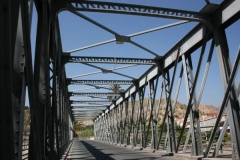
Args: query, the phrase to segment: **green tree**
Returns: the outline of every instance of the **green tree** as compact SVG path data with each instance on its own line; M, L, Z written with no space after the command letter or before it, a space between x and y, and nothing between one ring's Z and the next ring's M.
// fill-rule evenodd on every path
M30 108L27 106L25 106L24 111L24 127L29 126L30 126L31 118L30 112Z
M85 127L85 126L82 121L74 121L73 124L73 129L76 131L78 131Z
M118 84L114 84L110 86L110 90L113 91L111 93L117 94L125 91L123 90L125 89L121 89L121 86ZM116 94L115 96L108 96L109 101L110 100L113 100L117 98Z

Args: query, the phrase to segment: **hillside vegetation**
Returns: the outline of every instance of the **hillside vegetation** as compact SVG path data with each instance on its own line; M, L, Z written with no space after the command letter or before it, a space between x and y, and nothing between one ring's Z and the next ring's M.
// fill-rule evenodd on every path
M183 119L185 117L186 109L187 111L187 107L186 105L179 102L176 103L176 105L173 100L172 103L173 107L175 105L175 109L174 114L175 120L179 119ZM160 103L159 105L159 100L156 100L155 103L155 107L157 107L159 111L158 112L158 123L159 125L162 123L165 111L165 108L166 104L164 99L161 99ZM215 106L211 105L206 105L200 104L199 107L199 112L200 116L205 115L210 113L213 114L215 113L216 115L218 112L218 110ZM76 129L78 136L89 135L93 135L93 131L93 127L88 128L84 129L85 127L82 128L77 130ZM146 115L146 121L148 124L150 117L150 107L148 101L148 99L144 99L144 111ZM135 112L134 116L136 119L136 117L139 113L139 103L140 102L136 101ZM93 126L93 121L83 121L80 123L84 126ZM132 108L129 101L128 113L131 114L132 112ZM124 107L123 113L125 113L125 109ZM89 130L91 130L92 128L92 131ZM86 133L88 134L85 134Z

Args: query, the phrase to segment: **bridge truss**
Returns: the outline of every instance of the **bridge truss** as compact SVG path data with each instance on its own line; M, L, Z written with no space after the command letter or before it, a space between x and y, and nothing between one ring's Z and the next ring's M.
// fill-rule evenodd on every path
M217 157L227 128L230 127L232 159L240 159L240 119L239 104L240 82L236 85L240 55L240 51L238 50L233 65L231 64L226 29L240 20L240 0L227 0L218 5L209 3L199 12L176 9L131 4L91 1L71 0L35 0L38 21L37 26L36 44L34 55L31 48L31 29L33 0L2 0L0 11L0 40L1 44L0 51L0 84L1 94L0 98L1 110L1 145L4 146L0 155L0 159L21 159L22 155L25 97L28 90L31 119L28 158L36 160L45 159L60 159L64 153L73 137L73 121L93 120L94 126L94 138L100 141L135 146L139 145L143 148L149 147L156 150L164 150L169 153L187 152L187 146L191 144L191 156L202 156L206 157L211 156ZM67 10L77 16L114 35L115 39L102 42L68 51L63 51L58 15L62 10ZM218 60L224 92L218 116L212 130L207 144L203 142L200 121L199 107L208 75L215 47ZM122 35L88 17L81 13L88 12L129 15L171 19L182 21L129 35ZM160 55L134 41L132 37L184 24L190 22L199 23L165 53ZM73 53L107 44L112 42L119 44L128 43L141 49L150 54L153 58L126 57L72 56ZM187 103L182 126L177 135L175 120L175 112L181 86L185 86L186 90ZM100 70L67 78L66 67L70 63L78 63L84 66ZM141 65L150 67L138 77L130 74L115 71ZM99 73L122 76L122 80L106 79L75 79L77 78L92 75ZM111 93L111 86L117 84L129 87L118 93ZM110 69L97 65L98 63L111 64L125 64L126 66L115 67ZM92 86L90 88L75 90L68 90L73 85L82 85ZM220 124L224 112L228 115L220 131ZM107 92L84 92L90 89L107 90ZM194 64L192 59L198 51L198 61ZM204 74L200 77L200 69L205 64ZM187 134L183 144L182 143L185 131ZM205 63L203 58L207 53L207 60ZM197 81L202 83L198 90ZM159 119L161 112L164 118ZM87 98L95 98L91 101ZM72 97L83 98L78 99Z

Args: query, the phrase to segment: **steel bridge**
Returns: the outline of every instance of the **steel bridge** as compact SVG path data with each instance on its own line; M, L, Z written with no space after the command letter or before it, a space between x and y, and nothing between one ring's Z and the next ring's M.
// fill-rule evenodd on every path
M191 11L179 9L164 8L157 6L96 1L74 0L0 0L0 40L1 44L0 51L0 91L1 117L0 124L1 150L0 159L22 159L24 141L23 136L25 98L28 96L31 116L31 122L28 149L28 159L61 159L71 143L73 138L73 121L93 120L94 126L94 140L115 144L128 145L134 147L149 148L175 154L185 153L191 156L218 157L226 130L230 127L231 145L231 159L240 160L240 123L239 100L240 88L238 67L240 56L240 52L237 47L233 53L229 51L229 42L227 29L239 22L240 14L240 0L225 0L218 4L214 4L206 0L205 5L200 11ZM83 20L96 26L113 35L115 38L68 51L63 51L63 47L59 19L59 14L63 11L67 11ZM217 97L221 105L215 123L212 127L208 143L203 142L199 108L202 97L208 90L203 91L211 68L211 61L214 53L218 60L218 66L214 68L220 72L220 77L216 77L216 81L222 81L223 97ZM173 23L127 35L122 35L91 18L85 14L91 12L102 16L111 14L137 17L174 20ZM165 52L156 52L135 41L134 37L162 30L177 27L189 23L194 24L192 28L177 42ZM96 56L89 54L80 54L76 55L73 53L82 53L86 50L108 44L113 42L116 46L129 44L150 55L145 58L129 53L128 57L116 57L111 54L107 56ZM177 135L175 122L177 102L181 102L180 95L181 86L186 88L185 96L187 99L186 110L180 131ZM97 69L97 71L69 77L67 67L71 63L79 64L78 70L85 71L86 67ZM112 93L110 86L117 84L126 87L119 93ZM33 6L36 6L37 20L37 25L33 27L32 23ZM35 49L32 45L31 29L36 29L36 36ZM101 79L92 76L86 80L82 77L98 74L103 73L105 78ZM224 125L219 126L224 112L227 116ZM72 91L73 86L90 86L90 88L82 88ZM119 65L112 68L105 68L103 64ZM239 39L239 27L234 36L235 40ZM183 144L181 144L185 131L187 134ZM163 118L159 120L159 114L163 110ZM139 72L140 76L136 77L132 72ZM235 55L234 64L230 58ZM91 89L96 89L92 92L84 92ZM138 69L142 65L146 70ZM201 66L205 70L200 74ZM190 152L186 151L190 144ZM94 38L94 32L90 37Z

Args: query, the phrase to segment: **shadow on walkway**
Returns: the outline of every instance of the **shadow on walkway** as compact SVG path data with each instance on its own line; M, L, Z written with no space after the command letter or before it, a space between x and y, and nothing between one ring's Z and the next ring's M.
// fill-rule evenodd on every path
M111 154L106 154L100 151L88 143L84 141L81 141L81 142L86 148L86 150L87 148L89 152L98 160L115 160L108 155L113 155Z

